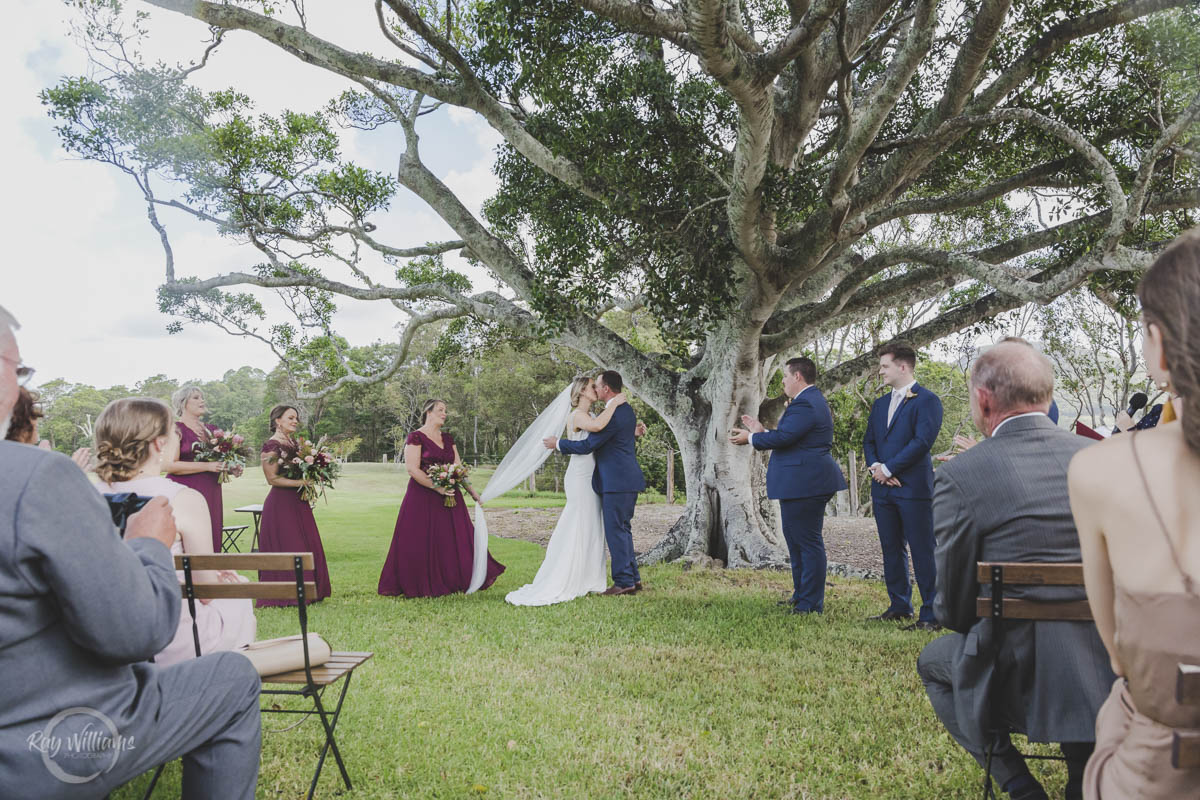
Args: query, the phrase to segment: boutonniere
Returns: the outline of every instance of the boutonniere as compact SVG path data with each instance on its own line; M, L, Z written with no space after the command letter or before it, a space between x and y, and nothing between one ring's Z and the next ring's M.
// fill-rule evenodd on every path
M915 398L917 395L916 391L910 389L905 395L906 400Z

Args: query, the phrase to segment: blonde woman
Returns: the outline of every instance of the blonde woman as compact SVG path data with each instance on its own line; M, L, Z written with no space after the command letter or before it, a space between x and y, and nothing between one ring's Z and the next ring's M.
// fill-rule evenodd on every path
M103 492L165 497L172 508L179 535L171 549L173 554L213 554L208 506L200 493L160 476L164 463L178 449L178 435L168 407L157 400L142 398L125 398L111 402L102 412L95 422L96 473L101 482L98 487ZM250 599L199 600L196 617L202 654L234 649L255 640L256 624ZM187 604L182 604L178 630L172 642L154 658L159 665L170 665L195 657L191 617ZM239 581L239 576L232 571L208 572L195 572L198 580Z
M538 606L564 602L589 593L606 591L604 524L600 496L591 488L595 464L594 454L583 455L572 455L564 477L564 485L567 501L548 543L545 557L532 583L507 594L506 601L513 605ZM571 409L567 424L567 439L577 441L586 438L587 434L601 431L608 425L618 406L626 402L625 394L617 394L600 415L594 416L589 412L597 397L594 381L587 376L574 379L571 394Z
M207 504L214 551L219 553L222 545L223 501L220 474L226 467L222 462L195 461L194 448L197 444L206 444L216 427L205 423L202 419L208 411L203 393L197 385L186 385L172 395L172 405L177 418L174 426L178 435L173 451L166 459L165 470L172 481L195 490L204 498Z

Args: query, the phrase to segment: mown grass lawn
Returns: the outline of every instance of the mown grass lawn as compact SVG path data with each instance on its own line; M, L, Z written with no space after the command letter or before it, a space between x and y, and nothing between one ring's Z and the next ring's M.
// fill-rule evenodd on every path
M915 671L916 654L931 637L864 620L886 603L882 584L835 579L823 618L783 616L775 605L789 583L779 572L685 572L671 564L642 570L648 590L635 597L589 597L558 606L522 610L503 603L504 594L533 578L544 551L535 544L493 538L492 554L509 568L491 589L474 595L412 600L379 597L374 590L395 522L403 481L390 465L354 465L316 513L330 565L333 597L311 608L309 624L337 649L375 651L375 657L356 672L337 735L359 798L942 798L978 796L981 773L936 722ZM310 718L293 730L277 732L296 718L266 715L258 796L297 798L306 792L321 741L318 721ZM226 486L227 523L237 520L233 507L261 500L266 488L258 472ZM296 612L290 608L258 611L260 638L297 632ZM319 798L344 794L335 763L328 759L318 789ZM1043 768L1050 796L1061 795L1065 774L1057 764ZM177 763L167 771L155 797L179 796ZM511 506L552 505L562 499L510 497ZM140 797L144 778L113 796Z

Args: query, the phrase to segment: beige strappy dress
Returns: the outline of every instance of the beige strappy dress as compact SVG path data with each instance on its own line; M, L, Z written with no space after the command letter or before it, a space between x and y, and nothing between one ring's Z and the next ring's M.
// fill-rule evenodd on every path
M1200 730L1200 707L1179 705L1174 698L1178 663L1200 664L1200 601L1193 579L1182 570L1173 540L1165 528L1143 473L1143 480L1152 508L1184 584L1185 593L1134 592L1115 586L1115 645L1125 676L1118 678L1096 718L1096 748L1085 769L1084 790L1086 800L1200 800L1200 769L1181 770L1171 767L1170 759L1173 730ZM1142 473L1134 447L1135 464Z

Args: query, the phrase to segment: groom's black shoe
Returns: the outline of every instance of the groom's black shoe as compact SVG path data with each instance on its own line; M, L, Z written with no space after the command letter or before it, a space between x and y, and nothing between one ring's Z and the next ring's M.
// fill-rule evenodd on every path
M634 584L634 589L639 592L643 590L643 586L642 582L639 581Z
M623 587L614 584L607 589L601 594L604 596L613 596L629 594L635 594L638 590L636 586Z
M913 616L911 613L905 613L889 609L881 614L867 618L868 621L886 621L911 620Z

